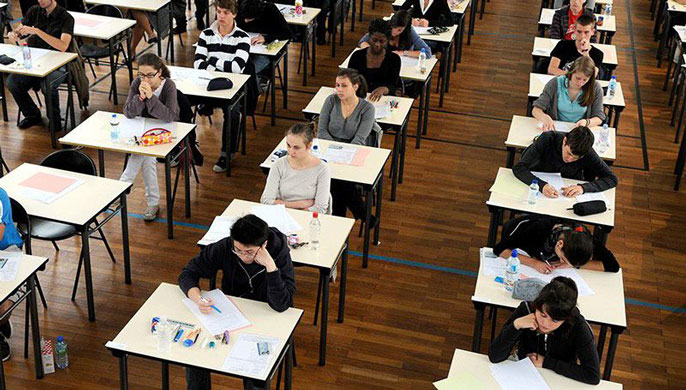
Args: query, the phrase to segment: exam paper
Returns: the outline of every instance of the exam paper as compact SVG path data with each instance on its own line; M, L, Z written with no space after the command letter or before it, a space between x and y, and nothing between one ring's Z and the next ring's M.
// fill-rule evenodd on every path
M273 361L276 357L276 351L280 344L280 340L276 338L242 333L238 335L236 340L223 365L222 369L234 373L256 378L264 378L269 370ZM260 355L258 352L257 343L267 343L269 346L269 354Z
M349 147L341 145L334 144L330 144L327 148L324 153L324 158L329 162L334 163L338 163L350 165L352 162L358 149L359 148L353 147Z
M544 85L548 83L554 76L545 74L534 73L533 76L535 78L540 81Z
M531 173L537 177L541 180L546 181L550 185L558 191L559 195L557 199L565 199L562 193L562 189L565 185L563 181L560 173L536 172L532 171Z
M212 224L209 229L198 243L200 245L208 245L216 242L222 239L230 236L230 229L237 219L236 217L226 216L216 216Z
M499 276L504 277L505 273L506 263L507 259L500 257L496 256L493 252L491 248L480 248L481 266L485 275L490 276Z
M433 383L437 390L486 390L485 384L471 373L466 371L461 371L442 380Z
M577 203L578 202L583 202L597 200L599 200L604 201L607 207L608 201L606 197L603 192L596 192L594 193L586 193L576 196Z
M172 131L173 134L176 129L176 124L173 122L164 122L156 119L139 117L133 118L128 118L122 114L118 114L120 121L119 127L120 131L120 140L128 140L134 137L140 139L145 132L151 129L160 128Z
M208 292L202 292L203 297L211 299L216 307L221 311L221 313L214 310L209 314L204 314L199 311L197 304L188 298L183 298L183 302L190 311L201 321L203 325L213 336L227 331L233 331L250 326L250 322L230 299L219 289L216 289Z
M194 84L201 86L206 86L213 77L207 70L203 70L184 67L168 66L171 74L171 79L177 81L187 80Z
M595 293L581 276L575 268L558 268L549 274L542 274L532 267L522 264L520 267L520 275L531 278L531 277L540 279L547 283L551 283L552 279L558 276L564 276L572 279L576 284L580 296L594 295Z
M418 58L403 56L401 56L401 67L416 67L418 63Z
M529 358L525 358L517 362L507 360L503 362L489 365L493 376L499 384L502 390L519 390L523 389L532 390L550 390L550 388L544 380Z
M283 233L287 234L298 231L303 229L298 223L287 211L284 205L280 204L281 205L267 205L253 206L251 212L266 222L270 227L274 227Z
M17 275L20 261L22 256L22 252L0 251L0 281L11 281L15 279Z
M391 112L390 103L391 102L383 100L379 102L374 104L375 112L375 119L377 119L386 118L391 116Z
M430 35L429 30L432 28L430 27L425 27L417 26L413 26L413 28L419 36L420 35Z
M22 188L21 195L26 198L50 204L72 191L85 182L82 180L66 176L42 173L35 174L41 176L45 182L46 186L35 185L32 180L33 176L24 181L18 185ZM54 182L47 182L52 178ZM65 186L68 182L69 184Z
M572 124L570 123L559 121L554 121L554 125L555 131L566 133L567 133L573 129ZM538 122L537 125L537 129L542 131L543 127L543 122Z

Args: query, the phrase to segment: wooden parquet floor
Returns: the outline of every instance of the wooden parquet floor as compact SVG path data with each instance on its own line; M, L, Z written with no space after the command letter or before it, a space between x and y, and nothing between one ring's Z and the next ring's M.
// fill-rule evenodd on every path
M306 312L296 334L298 367L294 371L295 389L431 389L431 382L446 377L454 348L470 349L474 312L470 299L474 287L479 248L486 243L488 222L487 189L506 158L504 144L511 116L524 114L533 40L537 32L538 0L509 1L490 0L483 20L477 20L476 33L453 77L444 108L438 108L438 96L433 92L428 136L421 149L407 148L405 182L399 186L397 202L390 202L386 191L381 231L381 246L373 246L369 269L362 270L359 256L351 256L345 323L339 325L330 314L327 366L317 366L319 331L312 323L318 274L299 267L295 305ZM271 128L267 115L257 115L258 130L248 129L248 155L237 158L230 180L210 170L217 156L220 114L215 114L213 127L205 118L199 120L199 138L207 163L199 169L200 184L191 184L192 218L184 218L181 205L175 207L176 239L167 241L165 224L129 218L133 285L124 285L122 263L111 264L101 243L91 245L98 322L88 323L83 282L75 302L69 301L80 245L76 240L61 242L59 254L48 244L35 242L33 253L50 257L47 270L39 275L50 308L39 310L41 332L48 338L64 335L69 344L70 368L35 381L32 360L22 359L24 307L14 313L15 336L10 340L14 356L4 365L9 389L101 389L118 387L117 362L102 345L112 339L161 281L175 283L180 270L197 251L196 243L212 220L234 198L258 201L265 182L258 165L292 123L302 119L301 111L320 85L332 85L337 66L355 45L371 18L391 13L391 3L379 0L374 11L365 3L365 19L352 34L346 24L345 45L332 60L328 47L319 47L317 75L303 88L300 75L296 75L298 44L291 45L289 111L279 107L277 125ZM683 243L686 238L685 193L672 191L677 145L673 143L674 129L670 127L666 93L661 90L665 69L657 69L648 1L617 0L613 8L619 28L613 42L618 47L619 65L616 75L623 86L627 107L622 116L615 169L620 181L617 193L616 226L608 242L623 267L629 327L619 340L612 379L631 389L686 389L686 299ZM37 127L22 131L15 126L16 107L10 96L10 121L0 123L0 145L10 168L25 162L36 163L51 151L47 131ZM159 365L133 357L129 361L129 379L132 389L160 388ZM104 81L91 95L90 113L101 110L121 111L107 100L108 81ZM192 66L192 44L198 33L193 20L183 48L177 44L177 64ZM116 218L105 228L116 253L121 260L120 221ZM131 197L130 212L143 213L145 203L140 176ZM123 156L108 153L107 177L117 178L122 170ZM241 388L239 380L213 377L216 389ZM184 371L172 367L172 388L185 388ZM117 82L124 101L128 77L120 71ZM642 123L646 133L648 162L644 160L640 141ZM336 313L338 284L332 287L330 310ZM351 250L361 253L362 239L351 237ZM410 129L416 127L416 114L413 110ZM19 13L18 1L14 1L15 16ZM391 147L390 136L383 145Z

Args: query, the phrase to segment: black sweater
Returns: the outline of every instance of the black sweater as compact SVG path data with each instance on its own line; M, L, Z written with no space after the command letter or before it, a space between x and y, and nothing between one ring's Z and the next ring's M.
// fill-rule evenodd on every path
M243 263L238 256L232 252L233 242L230 237L221 240L202 249L199 255L190 261L180 274L178 282L181 289L187 295L189 289L193 287L199 287L199 278L210 278L216 275L219 270L223 270L221 289L226 294L251 299L268 303L271 308L279 312L286 311L292 304L295 286L294 270L285 236L273 227L268 238L267 249L279 270L267 273L265 267L255 262L248 264Z
M388 95L395 95L396 87L399 83L401 63L400 57L387 49L384 59L379 68L367 68L367 52L370 48L365 48L354 52L351 57L349 62L348 67L357 70L365 79L367 83L369 92L374 90L379 87L387 87L389 91Z
M594 192L601 192L617 186L618 179L606 164L593 149L580 159L571 163L565 163L562 157L562 145L565 133L549 131L543 133L534 140L533 144L525 149L520 160L513 168L514 175L525 184L530 185L534 179L538 179L539 188L542 190L547 183L531 173L531 171L548 172L559 172L565 178L589 181L581 185L585 193Z
M527 353L537 353L544 357L543 368L550 369L563 376L588 384L598 384L601 379L600 375L599 358L591 329L583 316L575 308L573 320L565 322L556 330L546 336L531 330L517 330L513 324L514 320L529 314L531 303L522 302L505 324L499 335L494 339L489 348L489 358L492 363L502 362L508 358L512 351L516 346L519 359L527 358Z
M401 9L411 9L410 14L412 18L417 18L429 20L429 26L449 26L453 25L453 21L451 11L446 0L434 0L424 14L422 14L422 9L420 5L420 0L407 0L401 7Z
M259 33L265 37L265 43L269 43L275 40L288 40L292 39L292 32L284 17L275 4L266 2L262 13L256 18L247 23L239 14L236 18L237 26L246 32L255 33Z

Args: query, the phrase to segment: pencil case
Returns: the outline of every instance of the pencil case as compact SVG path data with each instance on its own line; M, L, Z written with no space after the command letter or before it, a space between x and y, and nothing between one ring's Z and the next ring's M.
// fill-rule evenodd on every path
M147 131L141 136L141 145L146 146L150 146L171 143L173 138L171 131L165 129L159 128L155 128Z

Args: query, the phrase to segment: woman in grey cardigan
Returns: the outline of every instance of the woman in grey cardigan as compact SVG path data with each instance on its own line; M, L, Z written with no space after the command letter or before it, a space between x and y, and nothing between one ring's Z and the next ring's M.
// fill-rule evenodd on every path
M177 97L177 90L174 83L170 78L170 73L168 69L157 55L150 53L146 53L138 58L138 76L131 85L127 99L123 109L124 115L128 118L134 118L139 116L155 118L165 122L172 122L179 119L179 107ZM155 219L159 210L160 194L157 177L156 164L156 159L153 157L131 154L125 169L121 176L120 180L132 183L142 167L147 207L142 219L151 221Z
M595 78L595 64L589 56L581 56L576 60L566 75L558 76L552 79L547 83L538 99L532 103L534 107L532 113L534 117L543 123L543 131L555 130L554 120L574 123L578 126L592 127L601 125L606 118L603 108L603 92L602 88Z

